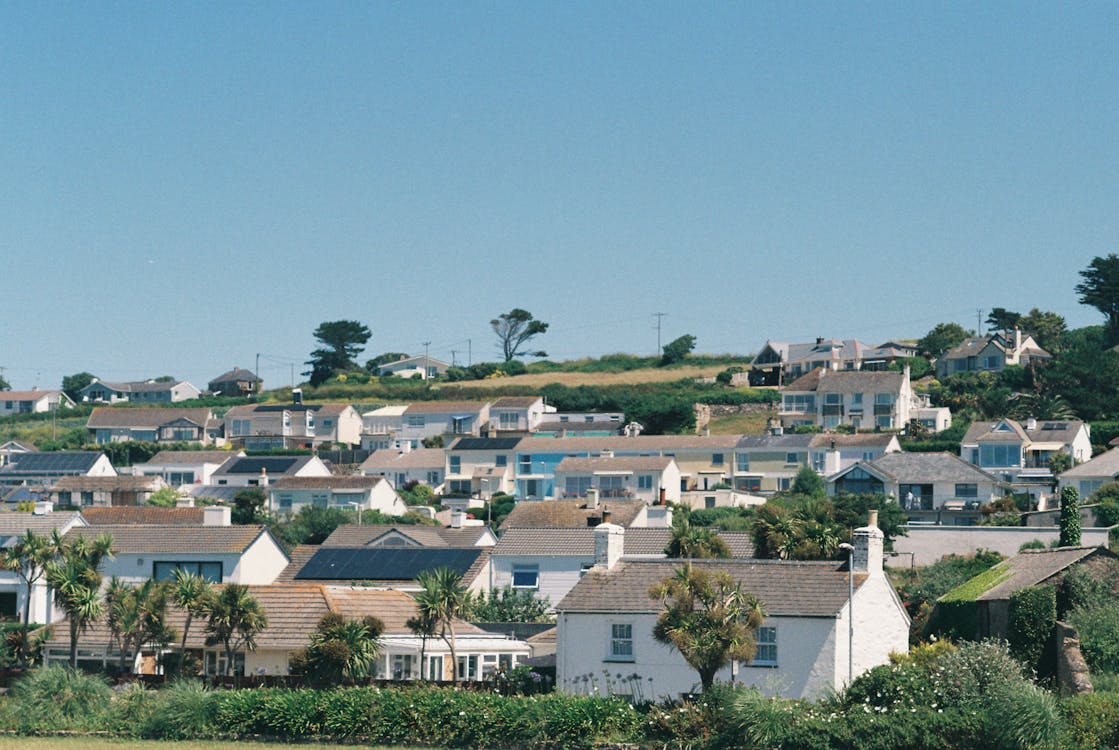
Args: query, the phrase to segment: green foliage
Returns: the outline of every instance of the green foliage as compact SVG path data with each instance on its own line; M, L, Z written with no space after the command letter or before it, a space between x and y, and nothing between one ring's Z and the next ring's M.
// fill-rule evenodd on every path
M487 520L491 526L497 527L511 512L516 503L515 496L499 493L495 493L483 507L477 511L476 517L480 519Z
M746 506L721 506L723 507L707 508L692 510L689 514L689 521L694 526L715 527L725 531L749 531L752 525L754 514L754 508Z
M1055 477L1056 476L1070 469L1072 465L1071 457L1067 451L1062 450L1054 453L1050 456L1047 462L1047 467Z
M1080 637L1082 653L1092 672L1119 672L1119 601L1108 599L1101 601L1083 603L1075 607L1067 616L1067 620L1077 631Z
M1061 581L1057 597L1058 616L1065 617L1072 609L1092 607L1108 601L1113 598L1112 589L1112 582L1116 580L1116 571L1113 565L1104 573L1084 565L1078 565L1065 573Z
M938 358L945 352L963 342L971 334L957 323L939 323L917 342L917 349L923 356L931 358Z
M528 311L519 308L515 308L507 313L502 314L489 322L497 338L499 348L506 363L522 355L540 357L547 357L544 351L527 352L523 349L533 338L546 332L550 324L538 320Z
M1022 316L1020 313L1014 312L1001 307L994 307L985 321L990 331L1012 331L1018 326Z
M303 375L309 375L311 386L318 386L340 371L360 369L354 359L361 352L371 335L370 330L360 322L349 320L322 322L312 334L321 346L311 352L311 358L305 363L312 368Z
M1068 404L1072 405L1080 418L1094 422L1119 419L1119 354L1109 348L1108 338L1102 327L1089 327L1068 332L1064 337L1060 355L1039 371L1038 376L1045 392L1061 396ZM1106 442L1106 437L1093 432L1093 441Z
M291 673L305 676L312 685L319 686L338 685L344 683L352 684L370 675L381 652L380 637L384 631L384 624L376 617L368 617L358 620L349 620L337 613L330 613L323 616L312 634L307 648L292 658Z
M165 487L153 493L148 499L147 504L151 506L162 507L175 507L178 499L178 492L173 488L169 487Z
M1119 747L1119 694L1097 692L1068 697L1062 700L1060 705L1063 728L1061 747L1073 750L1094 750L1098 748L1112 748Z
M961 585L955 587L941 597L940 602L972 602L979 596L1005 580L1012 574L1007 566L994 566L976 575Z
M93 729L109 705L110 691L105 679L62 666L37 668L12 684L9 700L4 705L5 723L18 731L26 733L64 729Z
M267 496L264 490L257 487L247 487L238 491L233 497L234 505L231 514L232 523L244 525L261 523L266 515L265 507L267 502Z
M903 371L905 366L908 365L910 369L910 377L911 381L915 381L930 375L934 374L934 368L930 361L922 356L917 357L908 357L897 360L891 363L887 369L898 372Z
M667 557L696 559L713 558L728 558L732 555L724 540L711 527L693 525L690 520L690 514L686 508L678 508L673 517L671 538L664 551Z
M85 371L71 375L63 376L61 383L61 388L69 398L76 402L80 402L80 396L79 391L92 383L95 376Z
M1063 316L1051 311L1043 311L1037 308L1032 308L1019 322L1020 328L1032 334L1040 347L1054 354L1058 354L1063 346L1063 337L1067 330L1066 322Z
M716 378L717 383L727 386L731 385L732 381L734 375L744 372L745 368L738 366L731 366L717 373Z
M1039 674L1050 674L1054 665L1042 664L1042 658L1051 642L1057 618L1056 589L1048 584L1021 589L1011 594L1009 602L1008 640L1011 654Z
M687 564L653 586L648 595L661 601L664 608L653 629L654 638L659 642L674 648L699 675L704 692L710 690L717 672L734 660L748 661L753 658L755 650L754 632L764 619L765 611L761 601L741 588L727 572L702 569Z
M506 588L494 591L488 593L484 592L470 599L465 610L465 618L472 622L512 622L535 623L550 622L554 619L549 613L551 606L549 600L541 598L534 590Z
M1105 257L1095 257L1086 269L1079 271L1082 281L1075 287L1080 303L1097 308L1105 316L1107 336L1106 342L1109 347L1119 343L1119 256L1110 254Z
M663 346L661 359L659 363L661 367L676 364L683 362L694 349L696 345L696 337L689 334L685 334Z
M256 645L255 637L267 627L268 619L258 601L250 594L247 586L239 584L225 584L220 591L209 599L206 609L208 619L206 627L207 636L206 641L207 646L221 645L226 653L227 675L231 674L234 662L234 653L242 649L254 650Z
M808 466L803 466L798 470L791 488L791 493L797 495L802 495L815 498L823 498L826 493L826 487L823 479L815 470Z
M978 632L978 609L975 601L977 597L1010 576L1010 571L1004 566L996 565L976 575L964 583L951 589L938 600L929 616L924 636L934 635L956 639L974 639Z
M177 680L158 692L158 696L144 722L130 730L143 737L173 740L178 740L214 737L219 734L217 715L222 703L221 694L207 689L202 682L195 680Z
M1079 493L1074 486L1066 486L1061 489L1060 493L1059 546L1079 546L1081 542L1081 517Z
M445 447L445 440L443 435L434 435L423 438L421 442L424 448L441 448Z
M948 555L932 565L914 568L889 567L889 574L905 607L911 618L911 641L916 642L923 636L932 609L937 600L946 593L1002 561L1003 557L995 552L980 550L971 556Z
M434 505L436 502L436 496L434 490L429 486L416 481L412 481L404 485L402 489L397 492L408 506L428 505Z

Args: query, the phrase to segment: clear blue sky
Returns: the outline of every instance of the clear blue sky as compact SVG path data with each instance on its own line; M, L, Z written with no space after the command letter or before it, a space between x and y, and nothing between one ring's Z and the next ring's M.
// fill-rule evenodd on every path
M198 384L262 352L264 380L279 386L315 345L310 333L321 320L359 319L374 331L365 355L396 350L465 359L468 338L476 361L496 357L488 320L513 307L527 308L553 327L538 343L555 358L656 350L653 312L664 312L663 340L692 332L704 352L754 352L768 339L917 337L945 319L975 326L975 308L1051 309L1078 326L1098 322L1099 313L1078 304L1073 288L1090 258L1119 250L1119 7L1113 3L337 3L9 3L0 6L0 252L3 283L0 367L16 388L56 386L63 374L86 370L111 380L176 375Z

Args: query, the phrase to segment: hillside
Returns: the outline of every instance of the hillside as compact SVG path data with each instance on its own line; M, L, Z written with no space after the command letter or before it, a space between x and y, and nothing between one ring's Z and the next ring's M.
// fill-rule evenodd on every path
M549 384L556 383L570 387L589 386L627 385L675 381L690 378L713 377L726 368L725 364L637 369L620 372L571 372L559 371L528 373L521 375L456 382L455 387L466 389L490 389L496 386L509 387L538 388Z

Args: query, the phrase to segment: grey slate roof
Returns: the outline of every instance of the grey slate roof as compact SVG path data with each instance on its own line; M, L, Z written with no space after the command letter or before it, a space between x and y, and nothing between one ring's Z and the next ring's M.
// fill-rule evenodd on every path
M125 407L95 407L89 417L86 426L91 429L102 428L156 428L180 420L188 420L203 428L212 417L212 411L207 408L163 408Z
M595 529L591 527L579 528L513 528L505 531L492 552L493 556L512 555L593 557L595 552ZM628 528L624 534L624 555L662 555L672 536L671 528ZM754 548L747 532L719 532L719 536L726 542L734 558L753 558Z
M833 442L836 448L853 447L876 447L887 448L892 441L896 440L896 435L886 432L881 433L858 433L854 434L834 433L820 433L811 435L810 447L817 448L829 448Z
M235 368L216 377L210 381L210 385L232 382L254 382L260 379L256 375L244 368Z
M906 483L924 483L947 482L970 483L1000 483L999 479L952 454L944 453L916 453L896 452L885 454L863 465L875 470L896 481Z
M348 475L334 475L318 477L283 477L270 484L270 488L278 490L319 489L332 489L336 490L355 489L370 489L386 481L384 477L376 476Z
M305 455L297 456L278 456L233 458L213 473L213 477L228 475L257 475L264 471L271 476L292 474L310 462L313 456Z
M261 535L270 533L263 525L200 526L187 529L182 526L170 525L147 525L143 526L106 524L72 529L66 536L67 540L79 536L96 537L106 533L113 537L113 553L142 553L146 554L167 553L213 553L226 554L243 552Z
M366 525L346 524L337 527L322 543L322 547L364 547L393 532L407 537L423 547L442 548L474 548L489 529L484 526L472 526L457 528L423 525Z
M446 463L446 453L444 449L438 448L418 448L405 452L399 452L391 449L374 451L359 467L359 471L365 473L401 470L413 468L417 469L444 468Z
M646 506L643 500L608 499L600 502L598 509L588 508L585 500L529 500L517 502L513 509L499 527L502 531L513 528L541 528L570 527L580 528L588 526L588 519L600 520L604 509L609 510L612 515L612 523L625 527L629 527Z
M514 449L520 441L521 437L482 438L481 437L463 437L457 439L448 446L447 450L462 451L501 451Z
M994 567L993 571L1003 574L997 583L982 594L976 597L976 601L1006 600L1013 593L1024 588L1041 584L1069 567L1096 554L1110 554L1101 547L1065 547L1056 549L1034 550L1025 550Z
M759 448L763 449L770 448L782 450L791 449L806 449L810 447L815 436L811 434L796 434L791 433L779 435L741 435L735 447L744 449L753 448Z
M84 525L85 521L77 511L72 512L56 512L38 515L25 512L10 512L0 513L0 547L5 546L15 537L23 535L26 531L30 531L40 536L48 536L53 530L66 528L70 524L75 522L79 525Z
M1069 478L1116 477L1119 473L1119 448L1114 448L1093 458L1089 461L1078 465L1061 474L1062 479Z
M221 450L176 451L164 450L152 457L147 463L152 465L179 464L185 465L206 463L219 464L223 463L229 459L239 455L237 451Z
M656 456L639 456L635 457L623 456L621 457L601 457L589 458L567 457L561 460L554 470L558 472L626 472L649 471L664 471L673 461L672 457Z
M1072 419L1038 420L1036 429L1029 430L1022 423L1015 420L1005 419L1004 421L1012 428L1013 432L992 432L993 428L1000 423L995 421L973 422L960 442L965 445L982 442L1025 441L1035 442L1070 443L1075 439L1084 425L1084 421Z
M741 584L743 589L762 600L768 616L835 617L846 604L848 597L848 576L844 564L835 562L799 562L768 560L698 560L691 563L695 568L725 571ZM662 610L661 603L647 595L651 587L674 572L681 562L676 560L652 561L623 559L610 570L595 568L588 571L575 586L556 606L557 612L656 613ZM866 574L856 574L854 578L855 587L861 586L866 579Z

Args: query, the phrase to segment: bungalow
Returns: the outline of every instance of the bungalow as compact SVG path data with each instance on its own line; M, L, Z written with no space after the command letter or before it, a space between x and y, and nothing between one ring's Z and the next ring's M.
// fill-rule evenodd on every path
M159 476L118 476L103 477L71 476L59 478L48 490L51 501L59 506L105 507L122 506L144 506L153 494L170 486Z
M826 368L817 368L781 388L782 403L779 415L784 426L816 425L830 431L844 424L854 428L901 429L909 424L914 398L910 383L909 369L906 365L901 372L892 371L874 372L835 372Z
M362 425L361 415L351 406L346 404L258 404L234 406L224 414L225 437L232 445L252 450L292 448L310 449L325 445L339 444L354 446L360 444Z
M608 521L628 528L637 527L671 527L671 511L663 506L651 508L641 499L616 499L600 503L597 491L590 490L585 500L575 500L519 501L498 527L503 532L515 528L578 528L593 527Z
M489 402L467 401L454 402L448 401L427 401L413 403L406 408L402 415L402 426L401 439L410 442L413 448L419 447L424 439L437 436L460 436L465 435L480 436L482 428L488 428L490 420L490 406Z
M343 547L322 545L293 577L294 582L346 584L360 583L364 585L413 592L423 590L418 578L423 572L447 567L460 577L462 583L470 592L477 593L487 590L489 578L489 547L395 547L391 545L369 545L361 547Z
M673 458L664 456L632 457L601 456L592 458L564 458L555 469L556 494L566 499L585 497L588 489L595 488L602 499L627 498L638 498L649 504L662 503L666 501L678 502L680 495L680 471Z
M31 443L24 441L8 440L0 444L0 467L4 466L12 460L12 457L32 452L37 452L38 449Z
M916 355L916 349L911 345L891 341L874 347L856 339L838 340L820 337L813 343L793 343L768 341L751 362L750 382L754 385L781 385L788 380L794 379L817 368L824 368L834 371L885 370L892 363Z
M956 347L944 353L936 362L937 377L942 378L955 374L984 371L999 372L1010 366L1028 366L1034 364L1044 364L1052 359L1052 355L1038 345L1033 336L1016 329L1012 332L998 332L983 336L969 338Z
M229 508L222 508L224 525L206 525L186 529L182 526L134 525L108 525L86 526L71 529L64 538L71 541L79 536L96 537L105 534L111 535L113 558L103 561L101 571L107 580L114 576L128 582L142 582L149 579L169 580L177 568L198 574L215 583L236 583L258 585L271 583L287 565L289 559L280 543L264 525L229 525Z
M95 407L89 417L86 426L94 443L101 444L126 441L169 442L184 442L208 445L222 442L222 422L215 419L210 408L139 408Z
M1062 473L1059 477L1059 488L1073 487L1078 490L1081 498L1087 499L1104 484L1119 481L1119 448L1113 448L1101 454Z
M394 489L401 490L411 482L428 485L434 489L440 488L444 483L446 468L446 452L441 448L408 448L399 452L391 449L374 451L358 468L359 473L366 476L378 476L385 477Z
M96 451L84 451L68 452L34 452L10 454L8 463L0 467L0 486L27 484L49 485L63 476L116 477L116 472L106 454Z
M996 477L951 454L945 453L912 453L899 452L885 454L872 461L860 461L826 478L828 494L882 494L896 499L904 509L912 511L974 510L1003 496L1006 485Z
M430 379L445 375L451 364L434 358L423 356L405 357L398 360L380 365L376 371L376 376L384 376L389 375L409 379Z
M144 475L159 475L171 486L176 487L193 484L210 484L214 473L224 464L232 458L245 457L244 451L214 450L180 451L164 451L159 452L147 462L133 465L133 474Z
M1030 417L1024 423L1005 418L995 422L973 422L961 441L960 457L1001 478L1012 485L1017 492L1027 492L1039 501L1049 495L1055 479L1047 464L1052 455L1063 452L1069 456L1074 467L1091 459L1092 451L1089 425L1079 420L1038 420Z
M622 434L626 423L622 412L566 412L562 413L545 413L544 420L536 425L533 434L540 437L608 437Z
M278 479L286 477L327 477L332 475L330 469L317 456L309 455L294 456L240 457L232 457L216 471L211 476L212 483L221 486L232 486L245 487L254 486L265 487Z
M490 547L497 543L497 537L490 528L483 526L461 527L457 528L421 525L345 524L337 527L323 542L322 547L375 548L459 548Z
M112 507L88 507L81 510L82 518L91 526L133 525L142 526L173 526L196 527L215 525L228 525L226 517L230 511L220 506L189 507L123 506Z
M883 570L883 537L873 512L869 526L854 530L853 571L845 563L756 560L694 560L689 563L695 568L726 573L764 605L766 618L756 632L757 651L752 662L737 662L719 672L716 679L758 687L763 692L793 698L816 698L849 684L852 678L875 666L888 663L891 652L905 652L908 647L909 617ZM578 692L604 672L635 674L645 696L676 696L696 690L698 677L676 650L657 641L652 635L664 603L648 594L652 586L675 574L680 562L624 557L625 528L605 523L595 530L595 563L557 605L557 687L564 692ZM632 695L632 681L614 681L613 692Z
M41 413L61 409L73 408L75 404L65 392L58 390L41 390L36 389L29 391L0 391L0 416L7 416L15 414Z
M124 402L143 403L174 403L199 398L202 393L199 389L188 382L173 379L124 382L109 382L94 378L92 382L77 392L82 402L111 404Z
M255 396L261 390L262 380L254 373L243 368L236 367L216 377L208 383L207 388L212 394L221 396L246 398Z
M371 476L297 476L281 478L269 485L269 513L296 513L304 507L374 510L386 515L399 516L407 513L408 507L384 477Z
M7 549L16 544L18 538L29 532L39 537L49 537L55 530L64 535L75 527L87 525L85 520L79 512L49 512L48 507L41 505L38 513L20 512L0 512L0 549ZM28 595L27 587L17 573L0 569L0 621L14 621L22 618ZM41 624L50 624L58 618L50 596L49 588L41 577L32 588L30 595L29 622Z

